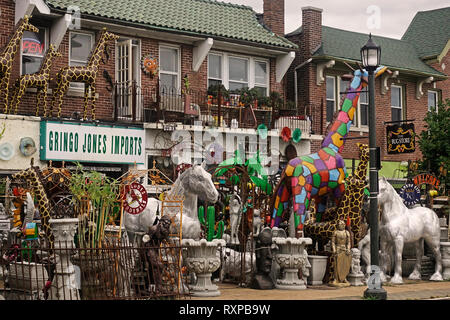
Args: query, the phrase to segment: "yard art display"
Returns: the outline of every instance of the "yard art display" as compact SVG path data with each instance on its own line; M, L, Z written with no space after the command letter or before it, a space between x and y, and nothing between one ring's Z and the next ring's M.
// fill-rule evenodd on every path
M277 226L283 221L288 220L289 212L289 199L292 202L296 232L296 236L300 236L304 223L306 211L309 207L311 199L315 198L318 208L319 219L321 214L325 210L325 206L322 202L327 194L333 194L335 199L339 199L344 191L344 180L346 176L346 170L344 160L340 154L354 117L360 93L367 85L366 79L368 75L366 71L356 70L352 81L342 105L341 109L331 126L327 135L322 142L322 147L318 152L291 159L283 172L279 183L276 189L271 208L272 216L271 227ZM379 67L375 72L376 78L386 71L387 67Z
M85 84L84 100L84 110L83 119L87 120L87 111L89 100L89 89L91 89L90 93L92 102L91 110L92 114L92 120L95 120L96 84L96 80L100 62L105 51L105 47L108 41L119 39L119 36L109 32L104 28L101 33L96 46L88 62L87 66L82 66L64 67L56 74L57 87L53 95L52 105L48 116L52 117L53 111L57 111L57 117L61 118L61 109L64 95L69 87L70 82L81 82ZM43 116L46 117L47 113Z
M28 31L38 33L39 29L29 23L30 16L25 15L24 18L19 21L18 25L15 30L13 35L7 45L3 50L0 56L0 94L2 95L4 107L4 113L8 114L9 82L11 74L11 70L13 62L21 41L24 31Z
M45 115L47 112L47 92L50 79L50 71L52 63L54 57L60 57L63 55L56 50L53 44L50 44L49 48L46 53L44 60L41 65L40 69L37 73L31 74L27 74L23 75L16 81L15 86L15 90L13 96L12 104L10 110L10 114L13 108L14 110L14 114L17 114L18 107L20 104L23 95L24 95L27 88L38 88L36 111L36 116L39 116L39 107L42 103Z
M421 280L421 264L423 253L421 242L422 238L432 251L435 259L435 272L430 279L432 281L442 281L442 261L440 249L440 226L439 219L434 211L425 207L418 207L411 209L407 208L391 184L390 185L384 177L379 180L379 187L378 202L382 209L380 227L380 249L382 253L391 252L391 248L394 248L395 266L395 273L390 282L396 284L403 283L402 276L402 257L403 247L405 243L416 243L416 262L413 272L409 275L409 279L416 280ZM386 261L382 261L382 269L384 272L387 268Z

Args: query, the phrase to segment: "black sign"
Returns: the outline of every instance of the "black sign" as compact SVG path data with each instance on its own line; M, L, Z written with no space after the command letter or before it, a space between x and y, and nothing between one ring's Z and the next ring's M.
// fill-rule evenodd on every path
M415 137L414 124L410 123L411 124L406 124L387 126L387 153L390 154L411 153L415 151Z

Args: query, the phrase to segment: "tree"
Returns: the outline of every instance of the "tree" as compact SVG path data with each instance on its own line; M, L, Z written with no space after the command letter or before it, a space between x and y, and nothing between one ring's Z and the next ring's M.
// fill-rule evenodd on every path
M446 101L438 104L437 112L429 112L425 118L426 125L424 130L420 134L418 142L423 158L420 164L422 170L429 171L441 179L441 184L445 184L447 191L450 184L450 178L446 173L450 168L450 107L450 99L446 99Z

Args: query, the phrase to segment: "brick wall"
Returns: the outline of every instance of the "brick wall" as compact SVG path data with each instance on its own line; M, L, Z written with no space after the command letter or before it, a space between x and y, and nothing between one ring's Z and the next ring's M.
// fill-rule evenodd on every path
M440 62L435 62L431 64L430 65L437 70L449 76L449 79L448 79L444 81L438 81L436 84L436 89L440 90L441 94L442 101L445 101L446 99L450 99L450 49L444 57Z
M284 36L285 24L284 18L285 2L284 0L263 0L263 8L264 12L263 17L265 25L271 29L274 33L280 36Z

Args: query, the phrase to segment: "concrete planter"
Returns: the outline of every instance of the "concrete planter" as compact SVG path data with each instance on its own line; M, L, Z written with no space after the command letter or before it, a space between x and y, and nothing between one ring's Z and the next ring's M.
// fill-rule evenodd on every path
M38 291L43 289L48 278L48 274L43 264L30 262L14 262L10 264L10 268L8 276L8 280L11 290L19 290L31 293L35 291Z
M450 280L450 242L442 242L440 243L440 247L442 258L442 266L443 270L442 272L442 276L444 280Z
M308 278L308 284L313 285L322 285L326 270L328 258L328 256L308 255L308 259L311 266L310 270L310 274Z
M299 290L306 289L306 283L303 279L299 279L298 275L299 269L305 270L308 265L308 259L306 251L306 246L312 243L312 239L308 238L272 238L273 243L277 245L279 249L275 256L277 262L284 271L281 279L277 279L275 286L277 289L294 290Z
M220 267L220 259L216 253L218 245L225 246L226 244L225 240L220 239L215 239L211 241L207 241L204 239L198 241L191 239L182 239L182 245L187 250L185 263L189 271L194 272L197 277L196 283L190 286L192 296L201 297L210 297L219 296L220 292L216 285L212 284L211 279L212 273Z

